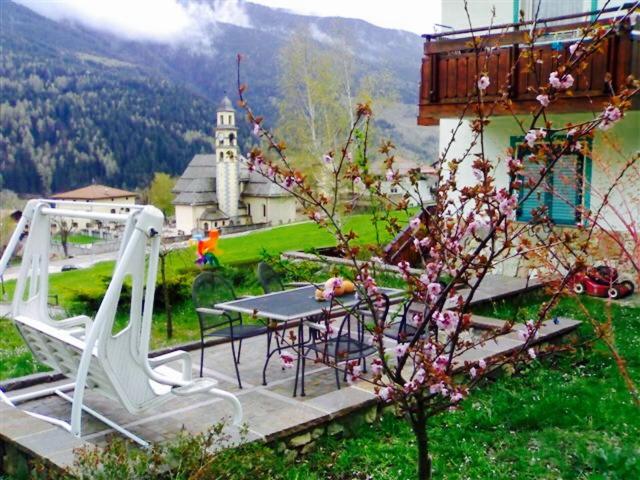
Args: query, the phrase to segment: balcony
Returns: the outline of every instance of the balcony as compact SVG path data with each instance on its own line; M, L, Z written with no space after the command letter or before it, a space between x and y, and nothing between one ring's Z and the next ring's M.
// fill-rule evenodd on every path
M493 103L503 95L509 99L514 113L527 114L537 106L536 98L538 86L546 84L549 74L570 56L569 47L581 38L580 29L589 25L590 21L583 21L595 12L589 12L539 20L535 30L541 32L531 53L527 40L533 22L495 25L491 28L478 28L428 35L424 35L425 41L421 75L418 125L437 125L440 118L457 118L463 115L473 115L473 104L477 95L476 88L477 71L488 71L491 83L484 97L485 103ZM617 88L624 83L628 75L640 76L639 26L626 19L615 32L609 33L602 43L602 49L588 57L583 66L583 71L574 75L576 80L571 93L562 95L554 104L554 111L560 113L579 112L599 110L608 96L606 79L609 73L613 85ZM625 14L626 9L606 9L599 24L608 25ZM473 37L480 38L482 50L477 61L473 46ZM494 116L510 114L504 106L498 104L493 111ZM533 60L520 57L527 50Z

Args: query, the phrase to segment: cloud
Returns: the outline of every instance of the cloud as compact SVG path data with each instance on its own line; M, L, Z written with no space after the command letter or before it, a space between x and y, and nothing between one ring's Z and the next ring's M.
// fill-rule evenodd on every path
M163 43L208 43L217 23L228 23L244 27L252 27L241 0L216 0L212 2L171 0L15 0L18 2L44 16L57 21L65 20L78 23L90 28L110 33L129 40L142 40Z

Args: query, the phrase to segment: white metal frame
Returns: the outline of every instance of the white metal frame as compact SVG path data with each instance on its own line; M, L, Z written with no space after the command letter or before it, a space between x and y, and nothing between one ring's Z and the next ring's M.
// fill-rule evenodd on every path
M81 437L81 413L85 411L142 445L148 445L145 441L83 404L85 389L90 388L121 404L131 413L137 413L155 406L176 395L208 394L228 401L233 406L233 424L239 424L242 418L242 408L237 396L214 387L217 380L206 378L192 378L191 358L185 351L176 351L154 358L148 357L161 230L163 223L163 214L153 206L126 206L132 210L125 215L91 211L97 204L50 200L33 200L28 203L15 231L0 261L0 276L6 268L23 232L28 231L12 304L12 318L37 360L73 379L75 383L10 398L0 391L0 400L11 405L41 396L55 394L72 403L70 423L27 411L31 415L61 426L76 436ZM83 315L62 320L51 319L47 308L48 288L48 267L52 216L109 221L125 224L122 241L112 278L95 318ZM129 324L118 332L112 333L122 286L127 277L131 280L132 292ZM164 364L178 361L182 367L180 372ZM73 398L63 392L72 388Z

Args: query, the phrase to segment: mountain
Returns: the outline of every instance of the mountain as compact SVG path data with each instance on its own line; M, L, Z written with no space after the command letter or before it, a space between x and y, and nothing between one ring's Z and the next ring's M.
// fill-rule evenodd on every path
M404 156L431 159L436 143L434 131L414 126L422 42L419 36L406 32L380 28L359 20L305 16L248 3L242 4L251 27L216 22L198 42L159 43L128 40L67 21L55 22L11 1L0 1L0 156L0 186L17 192L45 194L97 181L125 188L136 188L146 184L156 170L179 174L195 153L210 152L216 105L225 92L234 97L237 53L244 54L243 79L249 82L252 106L273 121L278 110L278 52L294 31L304 28L311 32L318 48L331 48L332 38L345 36L354 54L357 72L387 72L399 97L399 103L379 115L379 126L383 133L394 136ZM240 138L249 144L248 124L241 122Z

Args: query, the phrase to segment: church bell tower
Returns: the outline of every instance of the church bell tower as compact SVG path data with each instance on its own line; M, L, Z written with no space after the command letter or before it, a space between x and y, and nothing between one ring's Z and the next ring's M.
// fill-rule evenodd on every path
M239 154L237 142L237 128L235 122L235 111L229 98L225 96L218 107L217 112L217 122L215 130L215 150L217 170L216 175L216 194L218 202L218 208L234 221L238 215L239 193Z

